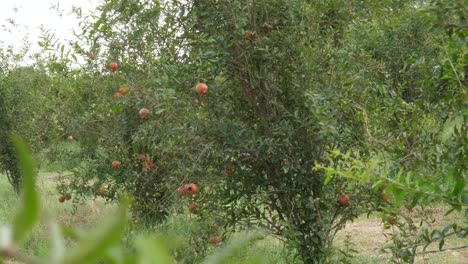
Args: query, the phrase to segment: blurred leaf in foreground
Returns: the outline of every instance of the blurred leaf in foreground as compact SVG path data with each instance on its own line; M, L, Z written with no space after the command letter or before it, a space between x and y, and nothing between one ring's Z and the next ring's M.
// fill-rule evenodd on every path
M12 135L11 139L16 149L17 154L19 158L19 164L23 179L23 189L21 206L13 222L13 238L14 242L21 241L32 228L39 218L39 211L40 205L39 196L35 188L35 184L36 168L34 159L29 149L23 139L16 135Z
M108 221L95 228L96 229L79 236L81 239L76 243L75 248L68 251L61 261L60 263L73 264L92 263L101 259L105 253L116 244L118 244L124 233L127 222L127 203L122 203L116 214L108 219Z

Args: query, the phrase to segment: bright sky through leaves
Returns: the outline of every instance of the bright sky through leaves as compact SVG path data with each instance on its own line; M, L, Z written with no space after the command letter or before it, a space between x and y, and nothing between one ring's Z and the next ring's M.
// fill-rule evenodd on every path
M56 34L57 39L65 40L73 38L72 29L78 27L78 21L75 15L70 13L72 6L77 6L82 7L83 11L89 10L96 6L97 0L0 0L0 43L3 42L3 46L13 45L16 51L20 48L22 41L26 36L32 45L32 52L37 51L37 44L38 38L41 33L39 28L42 24L45 29L49 29Z

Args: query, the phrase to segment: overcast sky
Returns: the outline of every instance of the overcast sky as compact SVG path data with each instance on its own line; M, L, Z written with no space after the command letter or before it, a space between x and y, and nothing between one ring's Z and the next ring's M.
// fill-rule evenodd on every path
M12 32L7 32L2 28L0 28L0 41L4 41L4 46L11 44L18 48L23 38L27 35L32 45L33 50L37 45L38 37L41 32L39 28L41 24L47 29L51 29L59 39L71 39L73 36L71 32L72 28L76 28L79 24L74 15L70 15L71 6L79 6L86 10L93 9L97 4L99 0L0 0L0 25L9 24L7 20L11 19L19 26L14 28ZM62 12L62 16L55 10L50 7L58 5Z

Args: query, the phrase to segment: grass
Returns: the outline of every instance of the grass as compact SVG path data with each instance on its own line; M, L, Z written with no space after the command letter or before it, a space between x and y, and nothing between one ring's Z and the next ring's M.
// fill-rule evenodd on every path
M391 253L382 253L380 249L386 245L391 244L390 234L399 231L395 228L385 229L380 217L376 215L372 215L368 218L364 217L359 218L356 222L348 224L345 229L340 231L335 241L335 246L342 249L345 248L345 244L350 244L353 248L358 249L359 253L355 255L355 259L352 263L390 263ZM463 213L455 212L447 216L443 215L449 208L444 206L439 205L437 206L428 208L415 210L411 213L405 209L401 213L406 217L413 220L415 224L419 225L422 215L428 216L435 221L430 224L424 224L423 227L434 228L442 228L454 222L460 222L464 218ZM468 262L468 248L456 250L440 251L433 253L422 255L422 248L416 251L421 254L416 258L416 263L432 263L437 264L441 263L448 264L460 264ZM468 239L463 239L452 236L446 240L444 248L450 248L467 245ZM438 251L438 243L434 241L427 249L427 251Z
M54 182L49 179L55 174L46 172L38 174L37 185L38 190L41 195L42 209L41 221L30 234L22 246L22 250L25 254L34 255L41 257L46 257L49 250L49 246L47 238L50 236L49 229L51 221L56 221L61 224L85 228L97 223L102 216L110 213L112 206L106 204L101 200L90 201L77 206L75 211L71 202L59 203L57 193ZM13 219L19 199L13 191L4 175L0 175L0 198L2 202L0 209L0 225L6 224Z
M110 216L115 206L106 203L100 198L77 204L75 209L71 202L59 203L54 178L57 173L41 172L38 178L37 183L41 198L43 209L42 221L29 236L22 248L25 253L42 257L46 257L48 250L49 224L54 218L58 223L86 229L98 223L102 218ZM388 234L393 231L390 229L384 230L381 219L376 215L371 215L370 218L362 217L353 223L349 223L344 230L339 232L335 240L335 249L350 252L349 248L357 250L350 263L390 263L391 254L379 252L379 248L389 244ZM164 225L156 226L137 224L127 236L131 236L138 234L157 232L175 242L171 244L177 249L173 252L182 263L199 263L205 256L194 256L194 245L187 238L194 234L203 232L197 221L186 215L172 215ZM301 263L294 259L292 252L285 244L272 237L267 237L244 247L232 253L230 260L224 263L241 263L253 257L263 260L263 263ZM443 216L447 208L443 206L436 206L431 208L409 212L405 210L404 215L416 222L425 214L429 214L435 221L430 225L434 228L442 227L450 223L464 219L462 213L454 213L448 216ZM7 224L14 214L18 200L4 175L0 175L0 198L2 202L0 209L0 225ZM455 264L468 263L468 249L461 249L434 253L418 256L416 263L434 263ZM450 237L446 242L445 247L450 248L468 244L468 240L454 237ZM213 253L219 249L208 245L208 252ZM437 250L437 243L434 243L427 250ZM197 242L204 244L204 240ZM237 240L235 235L232 240Z

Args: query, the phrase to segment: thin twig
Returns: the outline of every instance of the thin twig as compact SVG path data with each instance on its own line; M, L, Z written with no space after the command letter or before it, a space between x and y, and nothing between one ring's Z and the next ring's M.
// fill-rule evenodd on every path
M419 254L426 253L424 254L432 253L436 253L446 251L452 250L456 250L461 249L468 248L468 245L462 245L464 246L460 246L451 248L446 248L439 250L435 250L427 251L419 253L417 254Z
M459 82L460 87L463 87L463 84L462 84L459 76L456 69L453 64L451 60L450 59L448 60L451 67L457 79L458 84Z

